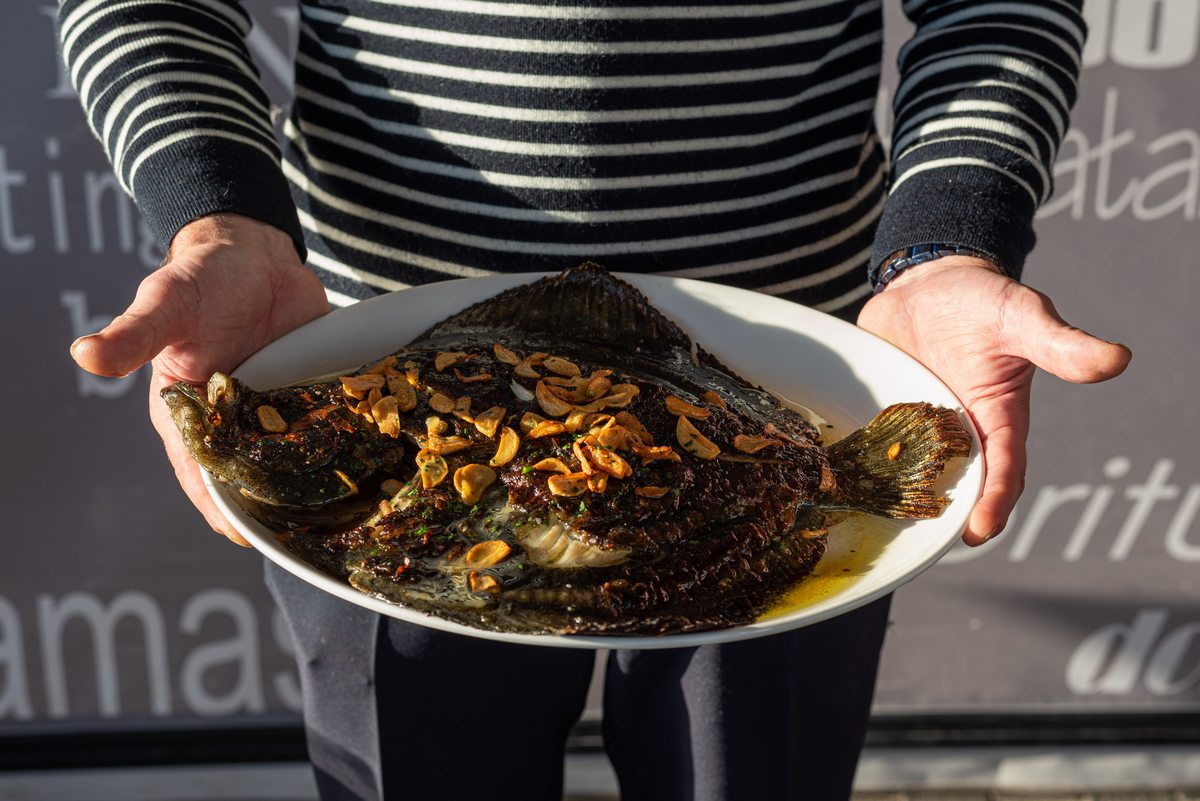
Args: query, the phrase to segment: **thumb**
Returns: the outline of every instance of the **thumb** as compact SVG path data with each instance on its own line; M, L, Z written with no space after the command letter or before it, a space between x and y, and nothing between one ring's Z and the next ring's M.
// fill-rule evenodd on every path
M127 310L99 332L76 340L70 347L71 356L81 368L97 375L108 376L125 376L147 363L166 347L179 341L191 327L191 322L196 313L195 305L184 300L186 283L173 276L165 267L145 278L140 286L134 300Z
M1007 338L1016 343L1012 355L1020 356L1059 378L1076 383L1094 383L1114 378L1125 370L1132 357L1130 349L1121 344L1102 340L1065 322L1059 315L1049 298L1033 290L1026 289L1019 313L1007 316L1006 325L1014 327L1016 331L1006 331Z

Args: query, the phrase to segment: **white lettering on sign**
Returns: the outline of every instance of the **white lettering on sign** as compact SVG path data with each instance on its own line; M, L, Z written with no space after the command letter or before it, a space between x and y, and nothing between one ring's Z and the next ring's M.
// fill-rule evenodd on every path
M1133 69L1156 70L1179 68L1189 64L1195 59L1200 43L1200 0L1086 0L1083 10L1090 31L1083 53L1083 67L1096 67L1111 61L1116 65Z
M56 78L55 85L46 92L46 98L51 99L76 99L76 94L70 83L63 59L61 58L57 35L53 35L54 49L54 55L53 60L56 72ZM51 26L52 34L56 29L57 7L53 5L43 5L38 7L39 12L47 17Z
M120 398L127 394L136 384L137 375L150 368L146 366L125 377L112 378L96 376L80 368L75 368L78 394L82 397L97 397L109 400ZM60 295L60 303L67 309L73 339L94 333L106 327L114 318L110 315L99 315L89 316L88 303L86 293L78 290L64 290Z
M125 592L116 596L106 609L94 595L77 591L60 598L45 595L38 597L38 618L46 683L47 707L50 717L60 719L69 717L66 662L63 651L64 628L71 619L82 620L90 629L99 715L106 718L118 717L120 713L116 634L117 625L123 618L138 621L143 634L142 648L145 656L149 681L147 687L152 715L163 716L170 714L171 704L167 669L164 625L161 610L151 597L142 592Z
M1168 627L1169 613L1164 608L1139 610L1131 623L1116 623L1104 626L1086 637L1075 649L1066 665L1065 680L1070 691L1077 695L1129 695L1141 685L1154 696L1167 697L1180 695L1200 686L1200 659L1194 646L1200 643L1200 622L1189 622L1172 628Z
M54 235L55 249L60 254L68 252L70 247L68 219L63 175L60 170L51 168L47 174L47 181L51 210L50 218ZM52 162L57 160L60 155L60 146L56 137L48 137L45 142L47 159Z
M295 653L279 611L270 607L273 638L260 637L259 611L246 595L225 587L202 590L184 602L177 631L168 626L158 600L143 592L125 591L104 602L92 593L74 592L61 596L41 595L27 615L32 631L24 630L18 608L8 599L0 595L0 721L100 717L120 718L130 706L137 707L129 714L165 717L179 713L173 699L181 699L186 713L209 716L262 713L268 706L263 662L264 650L273 645L277 652L290 657ZM302 701L295 671L289 667L270 675L276 702L287 710L300 711ZM234 634L188 647L181 639L193 639L215 618L226 618L233 622ZM32 695L27 650L40 650L40 678L45 697ZM209 678L220 670L223 690L214 693ZM137 678L121 673L133 663ZM87 631L86 645L74 635ZM72 686L96 691L70 693ZM180 665L178 676L171 673L170 665Z
M0 146L0 245L7 253L19 255L31 252L36 244L32 234L17 232L14 216L14 205L13 189L23 186L26 182L26 173L9 169L7 150Z
M114 173L108 172L89 172L84 175L84 190L87 215L89 245L92 253L102 253L105 249L105 205L110 205L114 210L116 221L115 230L119 238L119 250L123 253L132 253L134 248L134 209L132 201L121 189ZM105 197L111 198L111 203L105 204Z
M1200 509L1200 485L1192 485L1189 489L1167 529L1165 543L1168 554L1177 561L1186 562L1200 562L1200 543L1190 543L1186 536L1195 522L1197 513Z
M136 257L143 268L153 269L160 265L163 253L148 226L140 219L132 200L120 189L112 170L106 167L98 170L85 169L70 175L60 167L62 150L58 137L50 136L44 140L44 161L39 157L30 169L15 169L16 156L0 146L0 253L27 255L33 253L38 242L33 233L22 229L16 217L15 208L32 217L43 217L49 220L55 253L70 253L73 239L71 211L75 214L75 226L86 226L75 239L82 241L84 231L90 253L98 254L113 251ZM29 174L45 175L45 208L38 205L43 197L29 186ZM32 158L27 155L22 161L28 162Z
M181 678L184 698L193 711L206 716L230 715L239 712L262 712L265 708L262 685L255 610L244 596L232 590L212 589L200 593L191 599L184 608L181 617L181 630L189 635L198 633L205 618L214 614L226 615L234 621L236 633L231 639L204 644L191 651L184 664ZM232 690L220 697L211 693L205 687L204 675L215 666L235 664L238 680Z
M1101 551L1109 562L1126 562L1140 543L1149 541L1146 533L1156 512L1164 519L1170 513L1169 521L1162 530L1162 546L1169 558L1178 562L1200 563L1200 537L1189 538L1200 513L1200 482L1185 487L1170 480L1177 464L1171 458L1160 458L1153 463L1143 479L1122 487L1109 483L1078 483L1030 487L1003 535L979 548L958 547L945 556L941 563L950 566L974 561L1002 551L1008 561L1018 563L1028 561L1038 548L1061 547L1060 557L1063 562L1074 563L1106 546L1103 541L1097 543L1099 531L1116 531L1106 549ZM1101 471L1105 479L1114 482L1129 477L1133 468L1133 462L1126 456L1114 456L1105 461Z
M1080 128L1072 128L1067 132L1053 171L1056 188L1055 196L1038 212L1039 220L1067 212L1073 220L1084 219L1090 207L1097 220L1110 221L1127 214L1138 221L1152 221L1175 215L1189 221L1200 219L1200 131L1180 128L1149 141L1144 148L1145 156L1172 159L1143 177L1132 179L1118 190L1113 185L1114 162L1117 154L1135 143L1139 135L1132 129L1117 130L1117 117L1120 97L1117 89L1111 88L1106 91L1101 132L1094 144Z
M16 608L8 601L0 596L0 719L27 720L33 718L33 706L29 691L27 669L21 623Z

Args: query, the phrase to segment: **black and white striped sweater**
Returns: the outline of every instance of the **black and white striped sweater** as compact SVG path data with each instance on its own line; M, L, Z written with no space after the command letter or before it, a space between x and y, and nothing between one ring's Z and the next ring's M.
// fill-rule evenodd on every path
M980 248L1017 271L1033 243L1032 216L1050 190L1049 168L1068 123L1084 36L1079 0L908 0L902 4L918 30L901 54L891 179L873 123L882 51L882 0L776 0L754 3L676 0L634 5L607 0L302 0L295 92L280 159L265 97L243 41L251 23L236 0L61 0L61 49L85 109L121 180L163 241L195 217L219 211L239 212L271 223L293 235L338 304L427 281L499 271L556 270L590 257L614 269L705 278L773 293L829 311L848 311L866 299L866 264L911 243L950 242Z

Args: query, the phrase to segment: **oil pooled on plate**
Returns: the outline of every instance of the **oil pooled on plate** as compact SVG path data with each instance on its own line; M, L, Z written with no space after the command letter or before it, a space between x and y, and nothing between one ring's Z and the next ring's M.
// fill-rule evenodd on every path
M788 615L833 598L849 589L870 571L887 546L902 529L904 521L895 521L851 512L846 518L829 527L826 552L808 576L781 596L778 601L757 619L761 622ZM846 419L833 423L805 405L786 398L786 404L807 418L822 434L822 444L827 446L859 427ZM836 407L830 411L832 417L840 417L845 413Z
M854 514L829 529L827 550L810 575L787 592L759 618L761 622L802 610L832 598L849 589L870 571L886 547L902 528L901 522L871 517L861 514Z

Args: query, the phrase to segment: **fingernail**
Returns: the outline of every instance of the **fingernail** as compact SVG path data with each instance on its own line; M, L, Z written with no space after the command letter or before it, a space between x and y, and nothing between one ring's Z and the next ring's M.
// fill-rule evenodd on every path
M235 544L247 548L252 548L252 545L246 541L237 533L217 527L213 527L212 529L215 533L219 534Z
M96 336L96 334L91 334L77 338L70 346L70 353L73 359L75 358L77 349L83 342Z

